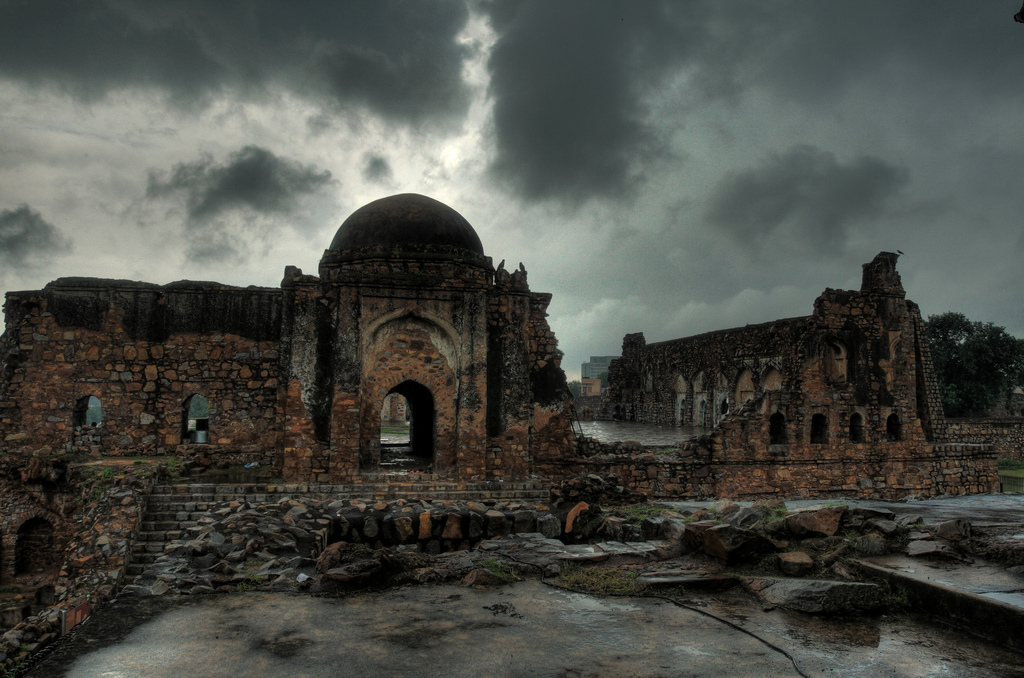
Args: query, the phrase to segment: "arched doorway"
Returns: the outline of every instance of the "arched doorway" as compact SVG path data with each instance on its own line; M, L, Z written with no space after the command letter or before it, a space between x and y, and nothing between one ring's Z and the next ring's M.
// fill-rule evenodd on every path
M19 528L15 548L15 576L23 574L37 574L44 573L56 566L54 547L54 529L50 522L42 518L36 517L28 520Z
M432 472L435 454L435 431L436 413L433 395L428 388L412 380L407 380L389 390L385 397L395 393L405 398L406 413L409 423L408 440L394 445L384 442L382 437L381 448L381 470L389 470L419 472Z
M184 401L182 412L182 422L181 439L183 444L205 444L209 442L209 401L202 395L194 394Z

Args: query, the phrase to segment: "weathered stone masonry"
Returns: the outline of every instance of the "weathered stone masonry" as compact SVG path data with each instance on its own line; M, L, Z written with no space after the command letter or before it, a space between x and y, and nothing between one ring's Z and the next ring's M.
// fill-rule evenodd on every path
M0 437L12 458L59 455L74 451L114 454L198 452L239 461L258 461L291 482L339 483L372 480L378 471L381 405L389 392L404 395L413 418L413 453L429 461L437 477L463 481L527 479L535 471L533 456L558 457L572 453L566 382L555 356L555 340L545 319L550 295L530 292L525 270L494 269L471 226L454 210L423 196L401 195L370 203L346 220L321 260L319 277L288 266L281 288L238 287L187 281L162 286L128 281L62 278L37 291L7 293L6 330L0 344ZM203 396L209 404L207 444L188 431L188 403L191 396ZM99 399L102 421L94 427L82 419L90 398Z
M923 324L917 305L907 301L896 267L897 254L881 253L865 267L860 291L826 290L816 301L811 315L647 345L641 333L625 336L622 357L611 364L608 409L619 418L663 424L692 425L708 427L707 459L690 459L673 471L661 472L662 462L644 469L645 485L656 495L730 496L843 494L886 497L991 491L996 485L993 450L987 446L958 444L944 439L946 427ZM668 481L679 475L688 481ZM634 471L619 469L629 478Z

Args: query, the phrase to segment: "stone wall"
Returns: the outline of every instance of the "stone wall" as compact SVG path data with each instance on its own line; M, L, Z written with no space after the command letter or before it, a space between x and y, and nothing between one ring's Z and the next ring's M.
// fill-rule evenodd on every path
M202 299L230 298L236 290L206 285L195 289L112 286L103 294L90 287L68 287L60 280L39 293L8 293L6 305L9 376L0 406L7 451L19 457L93 451L108 455L166 454L192 444L187 434L186 409L189 397L200 394L209 401L209 449L227 453L252 452L275 447L278 392L277 342L262 338L265 331L249 327L249 337L224 331L201 334L185 331L200 328L198 320L175 313L172 298L184 296L203 309ZM77 414L90 397L98 398L103 418L97 427L84 427ZM273 307L275 294L267 291L237 290L255 308ZM224 310L228 317L222 326L245 331L240 322L231 323L231 311ZM92 300L97 295L108 305L102 312ZM80 302L84 308L74 311L73 301Z
M1018 417L976 419L970 418L946 419L944 437L951 442L964 443L981 443L991 446L996 452L998 457L1020 460L1024 460L1024 418Z
M781 457L769 454L751 456L733 453L716 448L713 441L689 442L673 447L644 447L637 443L606 444L585 438L580 447L588 457L578 469L586 472L615 474L624 485L653 499L685 498L700 499L725 497L734 499L851 497L890 500L911 496L920 498L992 491L999 486L994 467L995 452L990 446L950 443L934 446L929 454L921 454L914 448L895 449L886 454L852 456L848 450L823 449L813 456Z
M0 666L9 671L61 636L60 612L69 612L86 604L89 611L95 611L116 593L124 583L131 544L137 537L156 469L153 465L116 464L112 466L68 466L61 460L34 459L27 463L5 460L0 466L0 527L4 531L0 562L0 581L7 583L17 582L36 601L36 605L2 612L2 617L12 625L0 639ZM20 527L32 520L45 520L53 526L52 548L46 571L14 576L14 559Z

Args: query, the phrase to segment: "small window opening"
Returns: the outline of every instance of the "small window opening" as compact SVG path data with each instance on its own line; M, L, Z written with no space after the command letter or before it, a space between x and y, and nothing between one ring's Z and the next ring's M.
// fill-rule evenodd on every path
M899 441L902 439L901 430L901 424L898 416L895 412L889 415L886 421L886 432L888 441L893 442Z
M73 421L74 426L85 428L97 428L101 426L103 419L102 405L100 399L95 396L92 395L81 398L77 402L74 410Z
M850 429L849 433L851 441L855 443L861 443L865 442L865 429L862 415L859 413L852 413L850 420Z
M786 421L784 416L781 412L777 412L769 418L769 430L770 444L774 445L779 444L786 444L788 440L786 428Z
M196 394L191 396L184 402L182 416L182 442L186 444L207 444L209 440L209 401L201 395Z
M723 399L720 406L720 415L726 415L729 411L729 404L727 399Z
M823 414L813 414L811 421L810 442L813 444L825 444L827 441L827 434L828 430L827 417Z

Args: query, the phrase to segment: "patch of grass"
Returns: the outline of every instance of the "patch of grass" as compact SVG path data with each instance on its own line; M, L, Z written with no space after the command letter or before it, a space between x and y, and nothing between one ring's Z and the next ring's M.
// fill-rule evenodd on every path
M241 592L256 590L266 581L266 577L254 575L250 575L236 585L236 591Z
M1024 471L1024 460L1019 460L1007 458L1001 458L997 460L997 468L1001 471L1015 471L1020 470Z
M486 559L481 561L481 565L489 572L495 576L504 583L512 583L520 580L520 578L515 572L509 564L501 562L495 559Z
M19 586L12 584L5 585L0 585L0 594L19 593L21 592L21 588Z
M250 573L256 571L266 562L258 559L250 559L235 568L236 572L244 574Z
M620 513L631 523L637 524L647 518L660 515L664 509L645 503L625 506L614 509L614 512Z
M635 594L637 573L624 571L612 568L594 567L583 567L574 563L567 563L562 567L558 582L563 586L572 590L603 596L626 596Z

